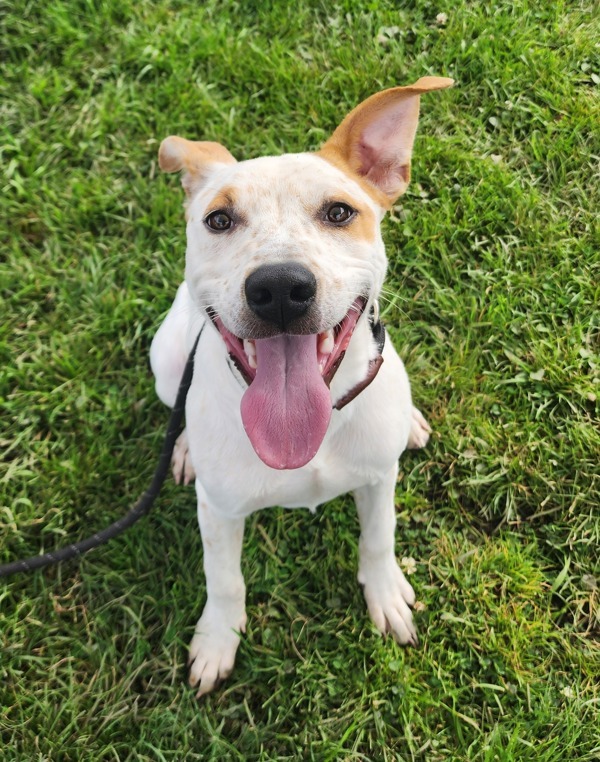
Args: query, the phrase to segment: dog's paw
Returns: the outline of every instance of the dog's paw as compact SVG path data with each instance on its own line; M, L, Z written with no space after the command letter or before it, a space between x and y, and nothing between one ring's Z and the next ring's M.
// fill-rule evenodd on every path
M412 411L412 416L411 425L407 447L410 449L416 449L424 447L427 443L432 430L430 426L422 414L417 408L413 406Z
M173 476L177 484L182 485L187 485L195 479L195 471L192 464L190 455L186 430L184 429L176 441L173 452L171 462Z
M195 697L199 698L213 690L219 682L228 677L233 668L236 654L240 639L240 632L245 632L246 617L245 610L238 618L236 625L228 627L223 618L218 618L218 614L209 612L205 609L196 626L195 633L190 645L188 662L189 670L189 683L192 688L199 686Z
M370 615L377 628L384 634L391 633L395 640L402 645L411 645L416 646L418 642L417 633L413 621L411 609L415 601L415 596L412 586L408 582L394 559L387 561L370 564L362 568L358 577L359 581L364 587L364 593Z

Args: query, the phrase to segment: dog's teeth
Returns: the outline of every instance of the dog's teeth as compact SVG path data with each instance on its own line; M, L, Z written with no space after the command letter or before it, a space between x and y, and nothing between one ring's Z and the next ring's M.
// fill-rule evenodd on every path
M245 339L243 341L243 347L246 354L248 358L256 357L256 349L255 342L251 340Z
M320 334L320 339L318 347L318 351L322 354L329 354L333 351L334 345L334 334L333 329L329 329L327 332Z
M243 341L243 347L247 357L250 368L255 369L257 368L256 351L256 346L254 341L245 339Z

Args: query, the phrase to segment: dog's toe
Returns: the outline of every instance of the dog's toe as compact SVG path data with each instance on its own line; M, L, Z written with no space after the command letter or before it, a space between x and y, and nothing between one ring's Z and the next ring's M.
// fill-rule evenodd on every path
M197 625L195 634L191 642L188 661L189 669L189 683L192 688L198 688L196 697L200 698L214 690L219 683L229 676L233 669L237 650L240 640L239 632L244 630L246 619L244 612L237 618L239 627L229 627L216 617L204 613Z
M205 637L196 635L189 650L196 650L197 656L192 659L189 674L189 683L192 688L197 688L196 698L199 698L213 691L220 682L229 676L233 669L239 638L238 636L226 637L217 642Z
M186 430L184 430L178 438L175 444L171 461L172 470L173 476L177 484L183 485L187 485L195 479L195 471L192 464L190 455Z
M359 576L359 580L364 584L364 592L370 615L378 630L384 634L390 633L399 644L406 645L416 645L418 641L411 610L415 597L412 587L394 560L385 563L364 567Z
M413 406L412 413L411 427L407 446L410 449L416 449L424 447L427 443L432 430L430 426L422 414L417 408Z

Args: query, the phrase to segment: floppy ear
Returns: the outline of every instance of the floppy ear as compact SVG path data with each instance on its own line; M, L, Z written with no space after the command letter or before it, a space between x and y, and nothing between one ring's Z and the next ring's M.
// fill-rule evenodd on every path
M410 86L393 88L377 93L366 100L348 114L327 142L323 145L318 154L335 164L340 165L367 180L380 192L379 197L384 206L390 206L393 201L406 190L410 177L410 163L413 144L418 124L420 96L424 92L450 87L453 83L453 79L437 77L423 77Z
M183 170L182 184L187 196L190 197L200 186L215 165L236 163L236 159L232 156L228 150L218 143L205 141L191 141L175 136L170 136L163 140L159 149L159 167L166 172L174 172Z

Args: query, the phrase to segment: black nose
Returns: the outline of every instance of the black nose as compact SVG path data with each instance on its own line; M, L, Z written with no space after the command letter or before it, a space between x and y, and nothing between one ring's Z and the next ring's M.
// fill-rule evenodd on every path
M247 302L251 310L259 317L277 326L281 331L285 331L292 322L306 313L315 297L316 291L316 279L312 272L300 264L292 263L262 265L249 276L245 283L245 293Z

